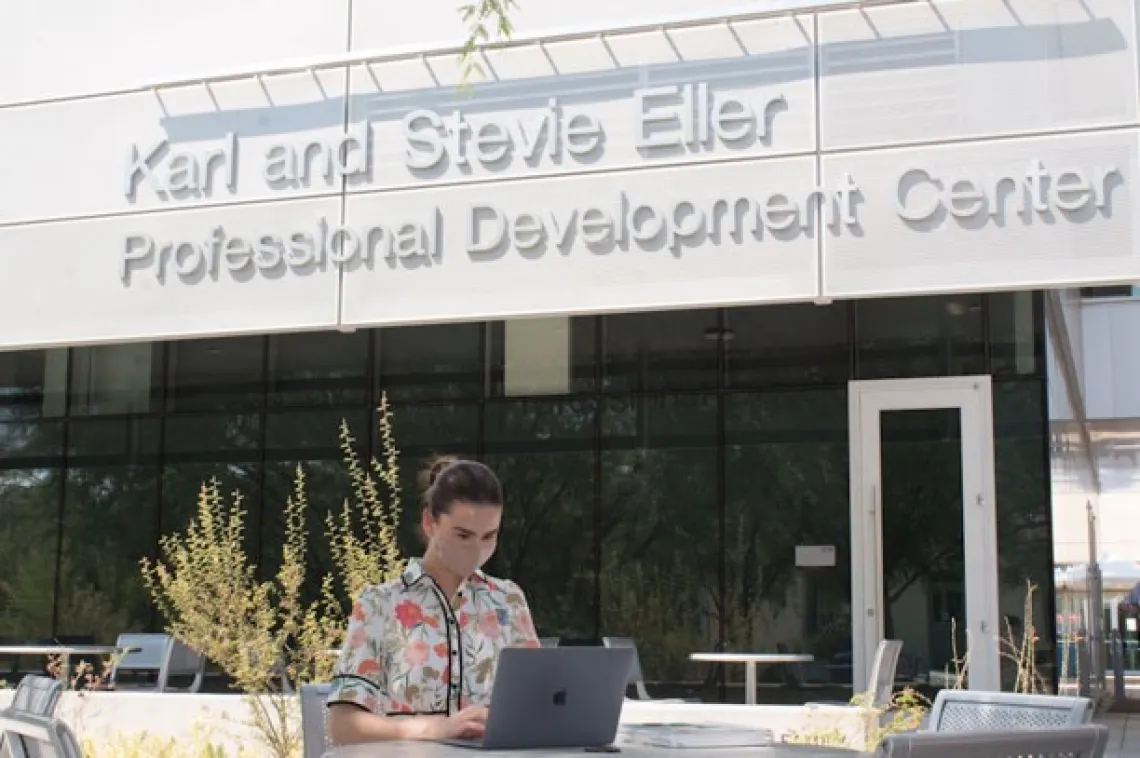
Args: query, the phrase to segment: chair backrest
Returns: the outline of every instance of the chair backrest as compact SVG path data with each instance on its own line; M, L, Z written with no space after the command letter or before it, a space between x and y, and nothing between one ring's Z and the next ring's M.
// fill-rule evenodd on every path
M628 637L603 637L603 646L613 648L629 648L633 650L628 685L635 687L640 699L647 700L651 698L646 688L635 641Z
M930 713L927 730L933 732L962 732L1040 729L1055 729L1080 726L1089 722L1093 714L1093 703L1089 698L962 690L943 690L938 693Z
M51 725L52 730L55 736L55 742L60 758L85 758L79 742L71 728L62 719L54 718Z
M878 745L877 755L882 758L1103 758L1109 739L1109 728L1100 724L1087 724L1082 726L1059 729L982 732L918 732L890 735Z
M113 664L111 676L112 682L116 681L118 674L122 672L153 672L157 675L162 669L168 657L173 638L169 634L147 633L129 633L119 635L115 645L120 648L134 648L131 652L124 653Z
M559 646L560 642L560 637L554 636L556 637L540 637L539 640L540 646L544 648L555 648Z
M871 670L869 681L869 690L872 696L872 705L878 707L885 707L889 705L892 697L899 658L903 647L903 641L885 639L879 643Z
M81 748L74 734L68 725L59 718L22 714L9 709L0 713L0 733L7 737L4 745L10 758L83 758Z
M53 716L63 690L62 682L49 677L28 675L23 678L18 685L10 708L21 713L48 717Z
M187 691L196 692L200 689L205 674L206 660L204 656L178 640L172 638L166 652L166 656L159 674L159 688L164 691L168 689L168 685L171 678L177 676L189 676L194 678Z
M303 684L300 689L302 724L303 758L320 758L325 754L328 745L327 734L327 699L331 689L331 684Z

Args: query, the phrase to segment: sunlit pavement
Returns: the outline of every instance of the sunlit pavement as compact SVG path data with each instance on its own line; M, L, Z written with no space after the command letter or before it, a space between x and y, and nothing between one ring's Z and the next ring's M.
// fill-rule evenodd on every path
M1140 713L1131 714L1127 713L1108 713L1097 717L1096 721L1109 726L1112 735L1104 758L1140 758Z

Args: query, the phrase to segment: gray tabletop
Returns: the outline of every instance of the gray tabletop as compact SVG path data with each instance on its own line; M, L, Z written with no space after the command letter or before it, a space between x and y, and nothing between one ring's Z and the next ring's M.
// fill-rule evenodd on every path
M867 754L834 748L782 744L769 747L684 749L657 748L638 746L623 746L620 753L613 754L589 752L579 749L556 750L496 751L474 750L428 742L392 742L361 745L338 748L326 753L324 758L433 758L478 758L485 756L520 758L528 756L539 758L562 758L590 756L601 758L610 755L626 758L652 758L714 755L718 758L818 758L860 758Z

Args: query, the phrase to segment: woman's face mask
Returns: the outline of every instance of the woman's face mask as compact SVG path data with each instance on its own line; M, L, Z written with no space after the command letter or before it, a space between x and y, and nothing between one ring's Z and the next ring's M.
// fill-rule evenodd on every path
M430 540L429 550L433 551L440 563L456 576L466 578L486 564L496 549L498 533L501 521L501 507L458 503L452 507L451 511L434 520L425 511L423 527Z
M456 542L450 541L438 544L436 550L440 561L449 571L460 577L466 578L485 565L495 550L495 540L488 545L471 540L463 542Z

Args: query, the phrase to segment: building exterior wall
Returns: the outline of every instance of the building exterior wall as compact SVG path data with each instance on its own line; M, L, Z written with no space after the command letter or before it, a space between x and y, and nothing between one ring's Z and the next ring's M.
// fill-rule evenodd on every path
M691 2L544 3L520 9L517 34L552 37L569 27L598 32L499 49L479 59L487 73L463 87L454 54L438 52L464 35L452 2L432 0L401 9L384 0L292 0L168 6L58 0L22 6L10 21L0 63L21 74L0 82L0 344L14 399L5 405L6 487L25 494L4 504L58 547L27 579L61 588L37 607L21 609L27 630L57 632L79 601L114 578L68 564L104 503L97 496L109 470L155 520L119 513L131 544L148 546L185 519L176 493L220 468L254 489L265 519L255 551L277 539L267 488L295 457L335 458L335 444L273 431L345 414L369 429L374 390L391 387L391 366L414 366L405 408L416 456L438 447L489 458L525 489L529 473L547 471L551 506L578 501L545 536L552 540L589 514L601 526L615 503L605 471L640 471L624 500L662 502L696 477L705 484L691 503L717 514L719 557L690 556L724 597L735 579L725 557L736 527L755 530L776 512L750 510L768 481L733 492L731 471L767 464L817 482L841 519L848 492L810 469L795 441L762 436L827 409L838 419L849 379L992 373L1007 394L995 403L999 491L1003 566L1003 606L1017 607L1011 587L1045 574L1043 544L1063 527L1056 555L1082 561L1078 501L1108 517L1080 457L1058 458L1052 528L1046 510L1040 290L1140 281L1135 223L1139 124L1136 4L1125 0L898 0L857 9L762 13L767 3L715 9L722 18L671 24ZM663 646L777 635L817 642L844 601L807 574L793 582L778 574L769 608L753 609L743 630L708 621L709 590L691 593L700 622ZM662 585L663 566L647 562L643 581L603 592L600 526L592 566L543 597L569 614L549 622L571 636L598 634L606 611ZM773 338L760 316L744 329L774 339L787 366L758 363L735 381L723 335L758 306L795 310L805 329ZM654 348L634 310L667 325L705 317L695 343ZM846 452L841 419L810 430L813 460L836 465ZM1104 352L1065 297L1073 361L1087 368ZM609 327L630 329L637 380L606 368ZM920 583L899 602L954 607L956 590ZM300 358L277 380L273 368L300 354L329 358L320 382L304 384L314 369ZM696 353L691 363L661 358L662 384L646 372L661 355ZM107 608L89 609L109 629L128 621ZM328 65L329 58L367 52L368 65ZM444 337L464 346L457 357L432 353ZM811 499L787 482L781 497L802 507ZM1073 453L1063 423L1053 433L1055 448ZM553 361L544 374L523 369L537 354ZM930 319L912 323L897 315L912 306ZM563 581L535 567L528 583ZM828 601L828 613L783 614ZM338 346L350 352L342 366L324 352ZM842 629L821 644L843 652ZM652 492L646 478L674 483ZM636 22L664 28L621 31Z
M314 598L331 567L321 525L352 491L337 433L343 420L359 454L381 456L374 401L384 391L391 403L402 478L400 549L408 557L419 552L417 472L434 453L450 453L483 459L501 476L506 499L502 539L488 570L523 585L541 634L592 643L602 636L634 636L655 693L742 700L739 670L726 693L687 655L708 648L810 651L820 665L800 671L765 670L766 701L850 697L852 648L849 381L987 375L993 378L998 569L1003 617L1023 618L1026 582L1037 585L1034 626L1049 640L1050 537L1045 368L1039 294L1022 292L617 314L569 318L560 350L540 352L502 321L151 342L0 352L0 638L111 642L120 633L162 627L140 581L139 560L159 556L159 538L185 529L202 482L216 476L223 491L244 497L248 554L266 577L279 565L284 511L298 465L306 472L312 570L305 591ZM891 631L907 641L902 676L917 683L944 672L952 646L951 619L962 615L964 517L961 436L943 409L896 416L884 435L884 546ZM800 546L833 546L834 565L799 565Z
M1037 287L1140 279L1132 220L1137 128L1136 18L1128 0L894 2L883 6L689 24L667 32L605 33L585 39L516 46L487 55L488 80L463 87L454 57L413 54L460 35L460 22L449 2L396 10L379 0L308 0L152 8L121 0L95 10L76 0L57 0L19 9L9 33L21 42L0 54L20 74L0 86L0 248L8 252L0 294L0 347L39 346L504 317ZM685 4L677 1L616 7L543 4L519 12L519 34L550 34L587 18L599 29L646 20L665 22ZM211 81L210 74L364 50L391 54L374 64ZM462 149L432 127L458 115L469 125ZM199 54L170 53L175 40L203 40ZM537 139L547 123L557 139Z
M1140 356L1140 297L1106 299L1087 298L1081 303L1084 348L1082 371L1086 388L1089 427L1094 440L1100 484L1098 541L1101 555L1105 558L1140 562L1140 477L1137 472L1140 461Z

